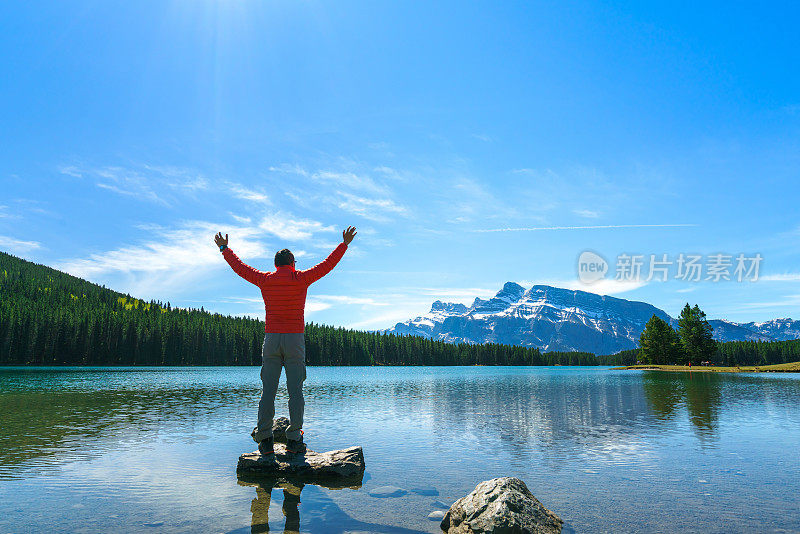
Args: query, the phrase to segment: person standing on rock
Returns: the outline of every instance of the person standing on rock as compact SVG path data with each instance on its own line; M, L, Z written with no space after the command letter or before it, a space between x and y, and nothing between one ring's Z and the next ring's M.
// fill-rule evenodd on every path
M290 424L286 432L288 453L303 453L306 449L302 436L304 405L302 386L306 377L304 327L304 309L308 287L331 271L341 259L356 234L356 228L351 226L342 232L342 241L325 260L307 270L296 270L294 257L290 250L284 249L275 254L275 271L263 272L244 264L228 246L228 235L217 234L214 239L223 256L235 273L260 288L265 306L265 337L262 349L262 363L261 376L263 388L258 411L258 422L252 434L262 455L273 454L273 420L275 413L275 400L282 367L286 372Z

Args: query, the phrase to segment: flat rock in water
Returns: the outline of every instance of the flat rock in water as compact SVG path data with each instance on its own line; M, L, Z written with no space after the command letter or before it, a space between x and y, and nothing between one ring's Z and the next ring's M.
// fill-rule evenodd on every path
M544 507L531 493L522 480L512 477L504 477L490 480L478 484L473 492L455 502L449 509L440 525L443 531L449 534L471 534L475 533L490 534L512 533L525 534L557 534L561 532L563 521L555 514Z
M432 512L428 515L428 519L432 521L441 521L445 516L445 512L440 510L437 510Z
M367 493L373 497L381 498L400 497L406 495L408 492L405 490L396 486L383 486L372 489Z
M263 456L257 451L240 455L236 473L247 475L270 476L274 477L287 476L297 479L313 480L324 479L355 479L359 482L363 475L365 468L363 452L361 447L352 447L345 449L319 453L309 450L302 454L287 453L285 445L276 442L274 446L275 455Z
M438 490L433 487L416 487L418 488L413 488L409 491L418 495L427 496L438 496L439 494Z

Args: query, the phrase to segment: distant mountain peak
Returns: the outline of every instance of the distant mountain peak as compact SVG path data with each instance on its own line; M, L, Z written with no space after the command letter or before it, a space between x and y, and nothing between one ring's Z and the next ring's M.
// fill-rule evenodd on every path
M457 303L445 302L437 300L431 305L431 312L442 312L465 313L469 309L465 305L461 303Z
M665 312L648 303L545 285L534 285L527 289L517 283L509 281L491 298L487 300L476 297L470 306L436 300L429 313L397 324L386 331L401 334L413 334L450 342L482 343L491 342L525 346L534 346L546 351L567 351L574 350L606 354L638 347L639 336L648 320L655 314L677 328L677 321ZM786 318L757 323L737 323L730 321L710 320L716 340L723 341L745 340L764 341L800 338L800 322Z
M503 287L497 294L517 294L525 292L525 288L519 284L515 282L510 281L505 283Z
M472 304L471 303L470 308L475 308L489 301L479 298L480 297L475 297Z

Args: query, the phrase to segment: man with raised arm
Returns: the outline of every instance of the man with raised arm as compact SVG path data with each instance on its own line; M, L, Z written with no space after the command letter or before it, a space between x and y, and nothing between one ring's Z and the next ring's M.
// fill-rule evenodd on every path
M258 423L252 434L262 455L273 454L273 420L275 413L275 400L282 367L285 368L289 401L289 413L290 425L287 430L287 451L294 453L304 453L306 449L302 436L304 401L302 387L306 377L304 329L304 309L308 286L326 275L341 259L356 234L356 229L351 226L342 232L343 240L324 261L306 270L296 270L294 256L287 248L276 253L274 261L275 271L263 272L244 264L228 246L228 234L223 238L221 232L215 236L214 241L235 273L260 288L265 306L265 337L262 349L262 363L261 376L263 388L258 411Z

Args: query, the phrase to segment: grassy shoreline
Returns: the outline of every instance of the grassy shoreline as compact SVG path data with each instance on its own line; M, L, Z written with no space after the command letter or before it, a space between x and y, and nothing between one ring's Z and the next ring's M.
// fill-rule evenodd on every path
M800 362L785 363L770 365L725 367L727 366L698 366L678 365L636 365L617 367L612 368L612 370L649 370L672 371L687 371L710 372L800 372Z

